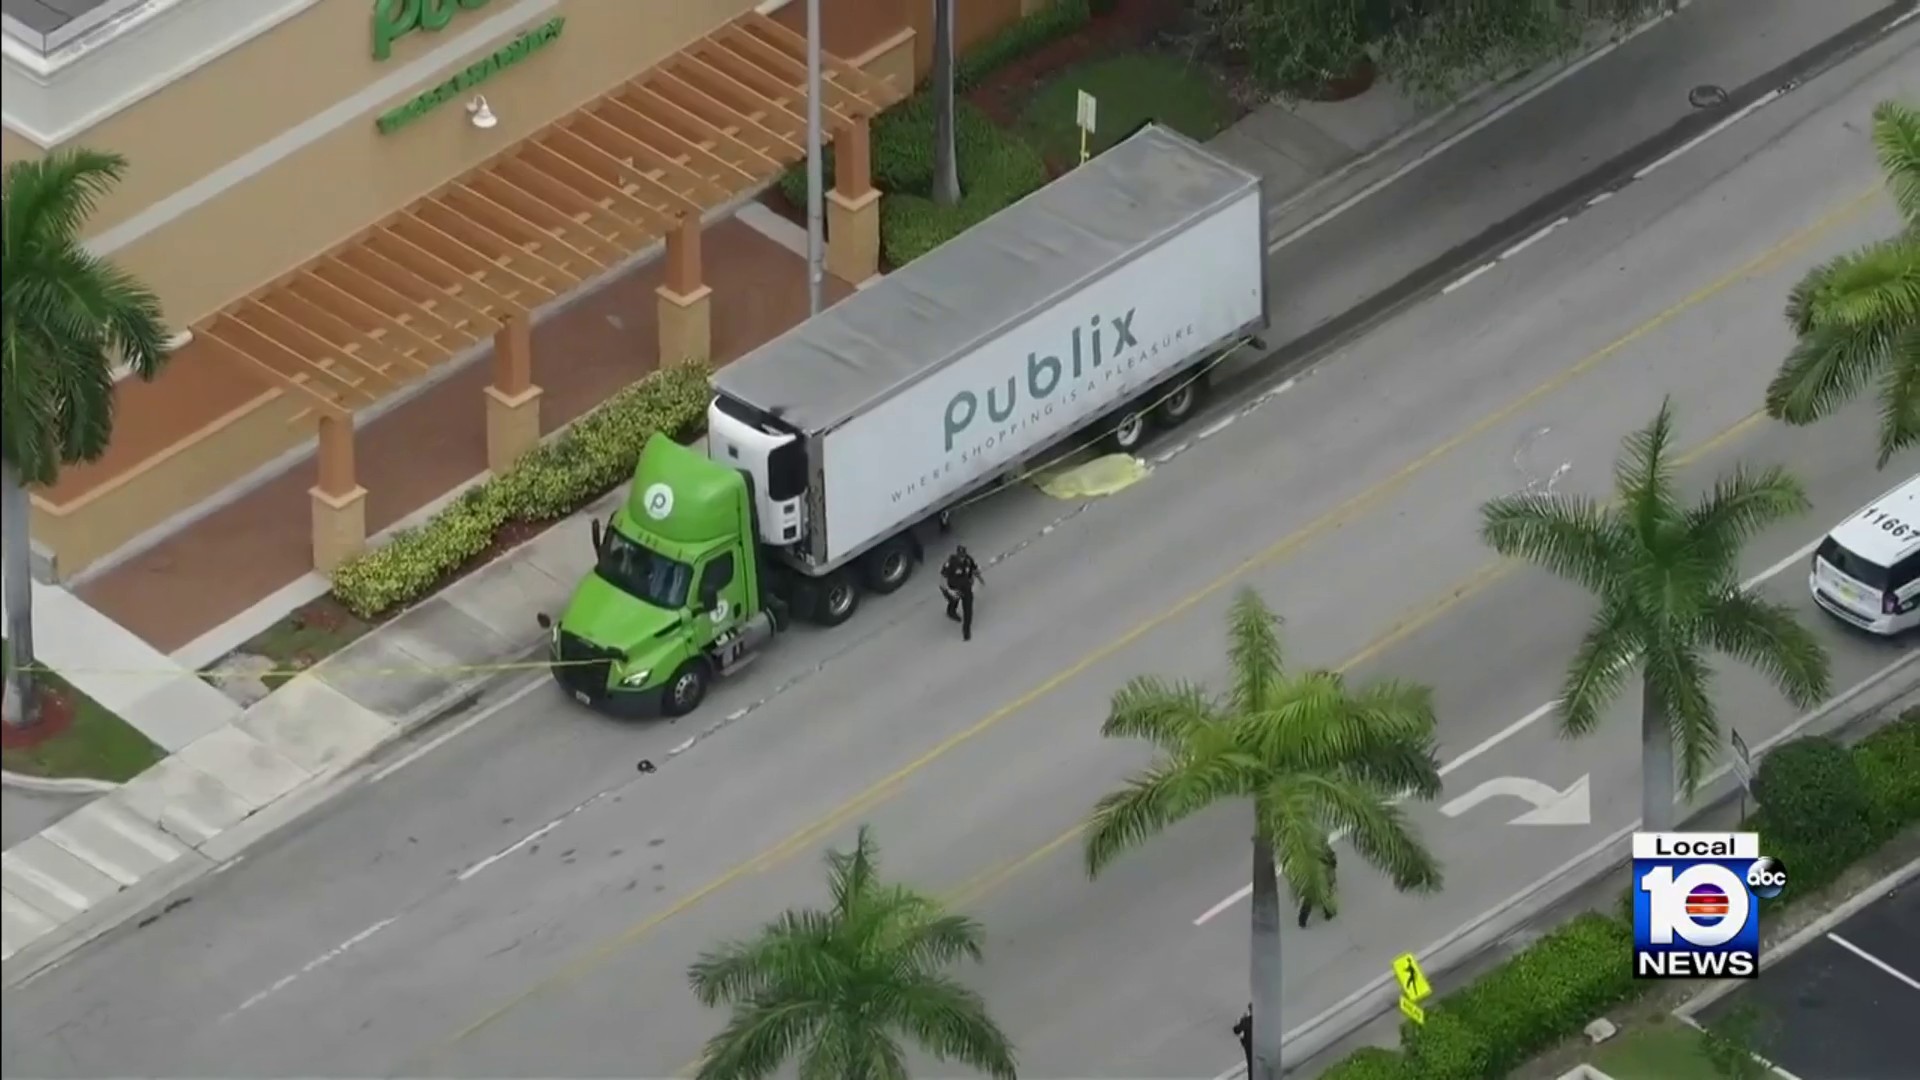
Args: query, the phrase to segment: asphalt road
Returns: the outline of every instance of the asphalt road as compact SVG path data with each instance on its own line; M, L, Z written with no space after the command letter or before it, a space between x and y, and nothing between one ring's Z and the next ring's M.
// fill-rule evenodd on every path
M1735 1011L1751 1007L1757 1014L1763 1033L1759 1052L1800 1080L1905 1080L1916 1074L1913 1018L1920 1014L1920 885L1910 881L1852 916L1791 955L1767 966L1759 978L1705 1010L1697 1019L1712 1029Z
M1437 691L1450 798L1504 775L1592 788L1590 824L1515 827L1520 802L1497 798L1451 818L1432 805L1413 812L1450 874L1444 894L1401 898L1348 859L1341 920L1285 935L1289 1030L1384 974L1394 953L1425 949L1630 823L1637 810L1637 742L1627 709L1596 738L1568 744L1537 719L1590 609L1572 589L1527 570L1500 571L1474 537L1479 502L1533 484L1603 494L1618 439L1673 395L1697 485L1738 459L1789 462L1812 488L1814 514L1757 540L1747 560L1769 594L1796 604L1833 650L1837 687L1863 680L1904 654L1825 619L1804 595L1804 551L1826 528L1920 465L1920 454L1873 471L1870 402L1814 430L1781 430L1752 417L1787 340L1780 303L1807 266L1895 228L1861 129L1875 100L1920 94L1912 27L1696 149L1464 286L1413 309L1259 404L1198 428L1138 487L1079 509L1020 490L962 519L962 538L982 552L1031 545L987 571L979 634L963 646L925 586L867 608L846 628L793 641L680 725L628 726L579 713L542 684L502 711L423 749L194 891L193 900L148 926L114 934L7 995L0 1058L8 1075L662 1076L686 1067L721 1019L692 1002L683 972L702 947L822 896L818 853L872 822L893 875L961 900L990 929L989 962L968 974L1015 1037L1029 1077L1211 1075L1236 1059L1228 1028L1245 1003L1246 821L1232 806L1194 820L1088 883L1071 828L1146 753L1096 736L1106 697L1130 674L1218 675L1221 616L1235 586L1256 586L1287 615L1295 662L1426 681ZM1795 713L1748 671L1720 673L1722 715L1757 746Z

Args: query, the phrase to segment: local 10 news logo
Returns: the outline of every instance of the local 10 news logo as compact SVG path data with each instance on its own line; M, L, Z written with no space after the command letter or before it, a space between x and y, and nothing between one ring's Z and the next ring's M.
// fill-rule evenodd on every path
M1724 978L1751 979L1759 973L1759 934L1758 899L1778 897L1787 884L1787 869L1779 860L1761 855L1758 833L1635 833L1633 843L1634 976L1647 979Z

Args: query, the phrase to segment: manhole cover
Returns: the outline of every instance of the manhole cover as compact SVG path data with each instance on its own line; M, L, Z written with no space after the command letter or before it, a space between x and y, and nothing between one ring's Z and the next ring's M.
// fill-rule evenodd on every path
M1696 108L1709 108L1726 104L1729 95L1722 87L1712 84L1704 84L1689 90L1688 99L1691 105Z

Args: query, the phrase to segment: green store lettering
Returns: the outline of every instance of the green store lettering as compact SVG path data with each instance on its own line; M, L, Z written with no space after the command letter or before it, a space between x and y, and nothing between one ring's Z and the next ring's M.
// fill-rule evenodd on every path
M389 59L394 41L417 30L436 32L446 27L457 11L474 11L485 7L492 0L375 0L372 10L372 56L377 61Z
M565 17L557 17L521 36L500 49L404 104L378 117L375 124L382 134L390 133L414 121L424 114L486 81L499 72L518 63L556 39L565 25Z

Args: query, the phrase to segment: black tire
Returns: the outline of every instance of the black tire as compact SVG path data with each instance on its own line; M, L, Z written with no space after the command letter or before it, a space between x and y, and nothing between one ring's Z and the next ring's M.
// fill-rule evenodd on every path
M887 595L897 591L906 584L913 574L915 561L913 547L904 537L894 537L870 551L861 559L860 570L862 583L867 590L877 595Z
M812 615L814 623L824 627L835 627L848 621L858 609L860 601L860 590L852 576L843 569L835 572L819 580L816 584L818 592Z
M1106 438L1107 444L1113 451L1130 454L1141 448L1148 439L1147 415L1132 404L1125 409L1112 415L1113 426Z
M1163 429L1175 428L1187 421L1197 412L1204 397L1205 385L1205 375L1187 378L1163 396L1162 400L1154 407L1152 418L1156 425Z
M701 704L708 690L711 679L711 669L703 658L695 658L682 664L663 688L661 702L661 710L665 716L675 718L689 714Z

